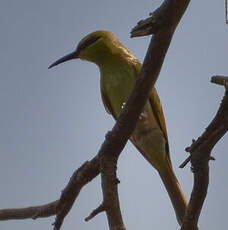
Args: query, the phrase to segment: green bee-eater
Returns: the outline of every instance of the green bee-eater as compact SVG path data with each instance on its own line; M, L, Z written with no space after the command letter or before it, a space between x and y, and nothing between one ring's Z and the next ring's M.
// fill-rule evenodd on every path
M100 70L101 82L101 93L103 102L107 112L112 114L112 115L116 120L119 115L132 90L137 77L141 68L141 64L119 41L114 35L113 33L106 31L97 31L88 35L80 41L75 51L65 56L54 63L48 68L50 68L68 60L80 58L97 64ZM184 216L187 205L187 201L183 192L179 184L172 167L169 153L169 149L167 133L163 112L160 100L155 88L152 88L149 99L148 100L143 111L140 116L135 129L130 139L143 156L145 157L158 172L167 190L173 205L179 223L181 224Z

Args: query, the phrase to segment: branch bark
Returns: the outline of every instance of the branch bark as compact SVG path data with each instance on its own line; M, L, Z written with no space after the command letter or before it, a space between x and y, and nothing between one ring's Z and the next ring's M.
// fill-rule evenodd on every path
M166 0L153 14L153 22L150 26L151 30L154 35L151 40L146 56L143 63L142 69L138 77L133 90L125 106L112 130L106 137L106 139L98 153L102 155L101 162L101 166L102 186L105 207L107 204L106 212L110 229L120 230L125 229L121 214L118 196L116 178L116 166L118 158L126 143L134 129L139 116L148 98L151 89L154 85L158 77L167 51L176 27L180 20L190 0ZM132 30L132 36L139 36L143 30L138 24L137 27ZM112 192L109 191L111 187Z
M190 154L190 158L192 167L192 171L194 175L194 183L192 192L191 196L184 220L182 225L181 230L197 230L198 221L204 201L206 197L209 183L209 161L211 158L211 152L216 143L224 136L228 129L228 77L214 76L216 77L212 77L212 82L217 84L224 85L226 89L224 97L217 113L215 117L206 129L202 136L197 139L190 147L186 149Z
M59 200L57 200L50 203L44 205L38 206L34 206L23 208L2 209L0 211L0 220L4 220L21 219L25 219L29 218L34 219L45 217L48 217L56 214L56 209Z

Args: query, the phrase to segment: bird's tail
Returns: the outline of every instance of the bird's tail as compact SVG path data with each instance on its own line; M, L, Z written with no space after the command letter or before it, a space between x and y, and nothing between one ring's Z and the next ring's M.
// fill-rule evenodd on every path
M167 160L167 167L164 167L166 168L162 170L158 170L159 174L168 193L174 209L176 214L177 220L181 227L182 224L186 209L187 209L188 202L184 193L173 170L171 163L168 158Z
M163 136L155 132L160 130L152 130L152 132L143 132L139 129L136 129L132 135L131 140L135 146L144 157L158 172L164 184L169 196L176 214L177 220L181 227L186 210L187 208L188 202L183 191L173 170L169 152L168 145L163 145L166 141Z

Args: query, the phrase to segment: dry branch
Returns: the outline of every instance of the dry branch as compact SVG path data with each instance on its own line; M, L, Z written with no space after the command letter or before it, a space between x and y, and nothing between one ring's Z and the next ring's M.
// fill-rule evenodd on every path
M119 154L120 154L134 129L138 118L144 106L150 91L157 79L172 37L176 27L180 20L190 0L166 0L154 13L155 22L152 25L148 24L155 33L152 39L146 56L143 65L142 69L131 95L111 132L106 135L106 139L101 148L98 154L100 157L100 163L102 182L103 195L104 199L103 202L107 215L110 229L125 229L122 218L120 209L117 189L116 166ZM135 34L138 29L133 29L132 34L134 37L133 30ZM58 221L58 217L57 215L56 224ZM55 225L56 229L60 228ZM156 27L156 31L152 29ZM139 31L136 35L140 35Z
M3 209L0 210L0 220L23 219L27 219L28 218L35 219L39 218L48 217L56 214L56 209L59 200L57 200L50 203L44 205L38 206L34 206L22 208Z
M86 162L79 168L74 172L69 182L66 187L63 191L60 199L44 205L12 209L4 209L0 210L0 220L21 219L25 219L30 218L34 219L38 218L49 217L53 215L58 215L58 222L55 222L57 226L61 225L64 218L67 214L71 208L81 189L85 185L99 174L99 159L97 155L90 161Z
M180 20L190 0L167 0L155 11L152 25L148 24L152 28L151 30L154 35L151 40L142 68L132 92L112 131L106 136L106 139L101 148L98 154L102 154L101 161L102 188L103 190L104 203L109 224L110 229L120 230L125 229L123 222L119 205L116 178L116 166L118 158L126 143L134 129L139 116L145 104L151 89L154 85L158 77L167 51L176 27ZM145 29L145 27L141 28L137 27L132 30L132 36L139 36ZM164 23L161 22L163 18ZM156 22L160 22L157 25Z
M215 117L206 129L202 136L192 143L192 144L187 150L190 154L190 158L192 167L192 171L194 175L194 184L189 203L183 223L181 230L197 230L198 221L204 201L206 197L209 183L209 161L211 158L211 152L216 143L224 136L228 129L228 92L227 88L228 84L228 78L226 77L216 76L212 78L211 82L225 86L226 89L224 97L217 113Z
M107 215L110 229L121 230L125 229L121 215L117 189L116 166L118 158L126 143L134 129L139 116L144 106L152 87L153 87L159 75L165 56L170 44L174 31L186 9L190 0L165 0L161 6L152 14L153 18L152 23L149 22L145 27L142 20L132 31L132 37L151 34L155 34L152 38L144 61L143 66L131 95L111 132L109 132L96 158L93 162L88 162L84 165L74 174L66 188L63 192L57 207L57 215L54 227L56 230L60 228L64 218L67 215L82 187L99 173L99 165L101 170L103 195L104 199L103 202ZM83 174L84 170L88 173ZM91 168L87 166L90 164Z
M86 220L84 221L89 221L90 220L100 213L104 211L105 211L105 207L103 203L99 206L99 207L92 211L90 215L84 219Z
M96 156L90 161L88 161L83 164L80 168L75 171L66 187L65 188L62 192L59 203L57 207L57 210L55 222L53 223L54 227L54 229L60 229L61 226L66 215L67 215L75 201L82 187L85 185L99 174L99 158L100 157Z

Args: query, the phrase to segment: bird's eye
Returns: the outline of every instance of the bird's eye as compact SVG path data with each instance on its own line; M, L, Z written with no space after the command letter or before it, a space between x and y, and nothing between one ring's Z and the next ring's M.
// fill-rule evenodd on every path
M88 38L85 42L84 42L80 45L80 49L84 49L97 41L100 37L99 36L96 36Z

